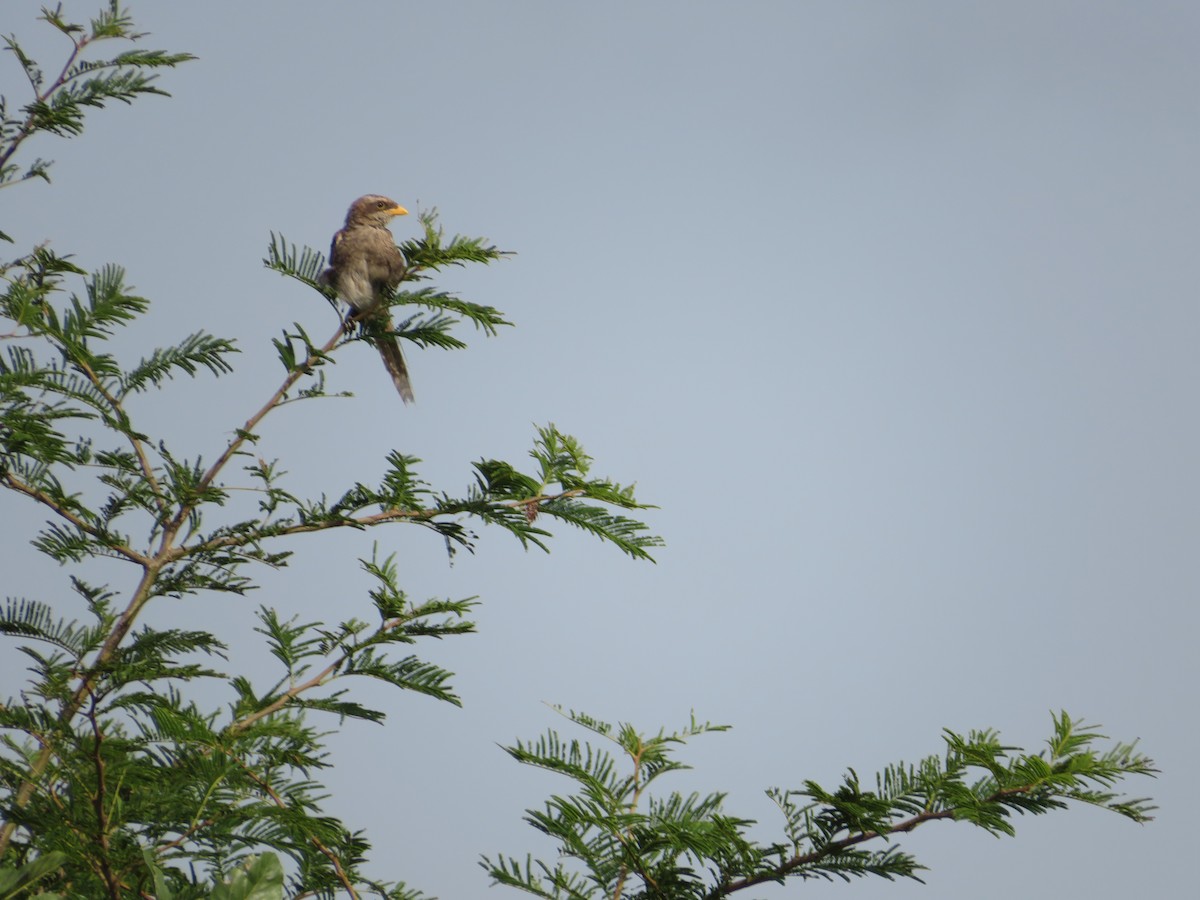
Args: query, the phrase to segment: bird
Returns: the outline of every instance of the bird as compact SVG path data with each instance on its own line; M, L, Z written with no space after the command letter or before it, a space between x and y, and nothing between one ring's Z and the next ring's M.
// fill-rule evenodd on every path
M329 267L319 276L320 283L332 288L354 311L356 318L377 321L381 332L390 332L393 326L384 300L399 284L406 271L406 261L388 228L395 217L405 215L409 212L396 201L382 195L368 194L357 199L350 205L343 228L334 233L330 250ZM414 397L406 363L397 338L390 334L378 334L373 341L404 403L413 402Z

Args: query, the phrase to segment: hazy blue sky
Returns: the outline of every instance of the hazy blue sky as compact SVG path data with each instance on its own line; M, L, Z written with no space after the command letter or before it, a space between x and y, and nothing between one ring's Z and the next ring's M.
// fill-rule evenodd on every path
M270 230L324 251L354 196L380 191L413 208L439 206L446 229L484 235L519 255L499 266L450 276L444 284L505 311L518 326L463 353L408 352L418 404L403 409L377 358L362 348L330 374L357 399L282 411L264 432L263 455L284 454L298 491L332 490L347 469L371 481L392 447L425 458L424 475L449 491L465 486L473 458L520 458L542 421L578 435L606 473L662 507L647 518L668 543L652 567L570 533L543 557L488 529L477 553L448 564L438 539L414 528L296 542L297 562L245 602L210 596L156 611L154 620L230 627L253 649L249 609L262 602L307 618L368 614L355 559L379 539L416 597L483 595L479 634L423 650L456 673L464 710L381 690L367 693L390 712L386 728L349 724L335 740L334 810L373 835L377 870L447 899L485 894L479 853L548 851L520 814L566 784L514 765L496 745L562 725L543 699L655 730L697 716L736 726L693 745L685 788L729 790L729 811L776 824L762 791L939 751L941 728L999 727L1007 741L1032 748L1050 732L1049 711L1064 708L1122 739L1140 737L1165 774L1129 788L1160 798L1160 818L1145 828L1088 809L1020 822L1015 842L944 824L912 836L929 884L794 885L787 895L870 898L1177 897L1192 895L1190 813L1197 808L1198 461L1200 146L1200 5L1184 2L407 3L137 2L132 8L149 44L202 57L161 80L174 97L96 113L80 141L43 141L29 151L56 159L55 183L5 190L2 227L24 247L46 238L88 267L115 260L156 307L132 338L149 346L202 328L238 339L243 351L235 377L186 383L142 413L210 459L279 379L270 339L296 319L321 336L336 323L314 294L260 266ZM8 594L60 597L64 575L9 545L1 559ZM39 3L9 0L0 31L21 33L49 64L63 47L33 22ZM28 508L4 498L4 528L26 534ZM3 93L19 94L18 72L0 57ZM68 2L69 12L87 17L98 3Z

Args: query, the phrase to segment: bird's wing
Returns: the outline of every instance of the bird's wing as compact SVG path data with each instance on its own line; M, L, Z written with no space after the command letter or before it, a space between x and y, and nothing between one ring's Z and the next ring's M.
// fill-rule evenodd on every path
M371 308L378 300L370 274L363 232L370 229L354 228L344 228L334 235L330 253L331 275L330 280L341 298L359 311Z
M386 229L363 229L362 235L355 234L356 243L361 239L361 248L367 268L368 276L377 290L394 289L403 275L405 267L405 258Z
M347 229L341 229L334 234L331 242L329 258L330 267L337 269L339 263L340 251L341 245Z

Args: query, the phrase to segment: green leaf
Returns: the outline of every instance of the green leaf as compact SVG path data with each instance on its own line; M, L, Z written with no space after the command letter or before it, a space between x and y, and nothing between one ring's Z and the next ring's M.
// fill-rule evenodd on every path
M126 392L143 392L152 386L157 387L180 372L194 377L201 366L216 376L232 372L232 367L225 357L230 354L240 352L232 341L218 338L199 332L189 336L174 347L156 349L152 354L133 367L122 379Z
M143 859L152 876L155 892L155 900L173 900L174 896L168 885L162 869L153 853L147 848L142 848Z
M210 900L279 900L283 897L284 881L284 873L278 858L273 854L268 853L248 861L236 869L229 880L215 886Z
M31 889L34 884L51 874L64 865L68 859L67 853L50 851L17 868L9 867L0 868L0 900L14 898ZM57 895L39 894L44 898Z

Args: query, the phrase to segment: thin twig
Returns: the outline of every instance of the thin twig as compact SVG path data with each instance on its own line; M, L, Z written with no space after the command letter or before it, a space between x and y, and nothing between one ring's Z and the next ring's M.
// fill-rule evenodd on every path
M473 504L464 504L439 508L428 508L415 510L391 509L369 515L339 519L335 521L310 523L285 527L265 537L281 537L316 532L335 528L348 527L359 529L396 521L430 520L438 516L453 515L469 511ZM191 546L176 548L167 558L171 562L213 550L242 546L263 540L264 534L220 537ZM553 495L545 495L524 499L499 502L495 505L508 508L521 508L586 495L585 489L572 489Z
M712 900L758 884L769 882L779 882L781 878L801 868L817 863L822 859L862 843L896 833L907 833L928 822L954 818L957 808L953 807L933 812L929 811L920 813L900 822L884 831L867 831L831 842L820 849L793 857L765 872L727 883L714 888L707 896ZM1024 785L997 791L983 799L982 803L993 803L1034 790L1037 785Z
M304 363L295 367L287 376L265 404L244 423L221 455L208 469L197 484L196 493L201 494L207 489L224 467L253 434L254 428L277 406L291 387L325 356L335 348L345 334L346 327L343 321L334 334L318 352L309 356ZM192 510L191 505L185 505L177 513L167 531L173 533Z
M111 867L107 812L105 807L107 795L106 788L106 767L103 757L103 748L104 736L96 715L96 699L93 693L90 697L90 707L87 716L92 728L94 742L92 755L97 781L93 802L97 818L97 839L100 849L98 864L112 900L120 900L119 882Z
M112 542L112 536L92 525L63 507L57 500L41 490L18 479L9 471L5 471L0 476L2 484L19 493L24 494L49 508L62 518L97 540L118 555L145 567L150 563L150 558L143 555L123 544Z
M342 652L338 657L315 676L302 683L294 685L265 707L230 724L225 731L230 734L237 734L256 722L277 712L286 706L289 702L305 692L326 683L330 676L352 657L356 648L352 648ZM419 617L397 617L383 622L373 633L372 637L387 633Z
M99 377L90 366L80 360L76 359L71 361L82 370L95 388L108 403L117 416L118 430L126 436L138 460L143 474L151 487L159 513L165 513L167 500L146 454L142 441L137 438L132 428L126 427L130 421L119 399L108 391Z
M360 896L354 887L353 883L343 868L337 855L322 842L317 836L309 834L309 840L331 863L338 878L353 900L360 900ZM289 809L288 804L268 783L236 757L231 757L235 763L242 767L244 771L252 781L256 782L278 807L285 810Z
M47 90L39 93L34 85L35 102L40 103L45 103L51 95L62 88L68 82L67 73L82 51L91 41L91 37L85 36L77 40L71 37L74 48L58 77ZM0 168L2 168L15 153L21 143L37 131L34 127L35 113L31 111L13 139L6 151L0 153Z

